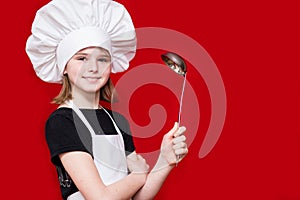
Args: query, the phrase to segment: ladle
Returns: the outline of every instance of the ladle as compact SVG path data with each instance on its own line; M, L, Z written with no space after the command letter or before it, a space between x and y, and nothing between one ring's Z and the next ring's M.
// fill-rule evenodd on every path
M185 87L187 71L186 63L185 63L184 59L177 54L172 52L168 52L166 53L161 55L162 60L164 61L166 65L170 67L173 71L180 75L184 77L183 86L182 84L182 89L181 93L179 110L178 115L178 123L180 126L181 116L182 104L184 91ZM177 155L176 158L176 167L180 159L180 155Z
M180 104L178 116L178 124L180 124L181 116L182 104L184 91L185 87L187 71L187 67L185 62L184 59L177 54L172 52L168 52L166 53L161 55L161 57L165 64L170 67L173 71L180 75L184 77L181 94L180 100Z

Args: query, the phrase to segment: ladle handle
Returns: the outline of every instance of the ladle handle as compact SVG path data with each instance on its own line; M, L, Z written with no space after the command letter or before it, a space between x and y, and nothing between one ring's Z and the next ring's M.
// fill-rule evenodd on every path
M178 123L180 126L181 118L182 105L184 93L186 82L186 74L185 74L183 83L181 92L180 103L178 117Z
M181 117L182 105L184 93L186 82L186 78L187 72L184 77L184 79L182 87L181 95L180 99L180 103L178 117L178 124L180 127ZM176 158L176 166L177 166L180 159L180 155L177 155Z

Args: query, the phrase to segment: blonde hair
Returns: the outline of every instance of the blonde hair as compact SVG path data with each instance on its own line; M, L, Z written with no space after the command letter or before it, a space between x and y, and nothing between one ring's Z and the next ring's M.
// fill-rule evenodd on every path
M51 103L57 104L61 104L68 100L70 100L72 99L72 95L71 91L72 91L71 85L68 77L66 73L63 77L62 83L62 87L60 93L55 97L53 99ZM115 88L110 78L109 78L106 83L100 90L100 99L98 100L101 100L112 103L117 101L118 98L116 92L115 93Z

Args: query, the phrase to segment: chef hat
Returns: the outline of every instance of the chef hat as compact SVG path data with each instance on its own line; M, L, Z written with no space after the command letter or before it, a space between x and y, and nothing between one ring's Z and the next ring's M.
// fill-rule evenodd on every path
M32 34L28 39L26 45L26 51L32 63L37 76L46 82L61 83L64 69L68 61L75 53L84 48L92 46L105 48L109 52L112 58L112 73L125 71L129 66L129 61L134 57L136 49L136 39L134 27L130 16L124 6L112 0L53 0L38 10L32 25Z

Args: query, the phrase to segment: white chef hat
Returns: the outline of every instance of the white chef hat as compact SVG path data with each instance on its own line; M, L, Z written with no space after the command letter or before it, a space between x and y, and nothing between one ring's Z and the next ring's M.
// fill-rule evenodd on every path
M37 76L46 82L61 83L65 66L71 57L80 50L90 46L101 47L109 51L112 58L112 73L125 71L129 66L129 61L134 57L136 50L136 37L134 27L130 16L124 6L112 0L53 0L38 10L32 25L32 34L28 39L26 45L26 51L32 63Z

